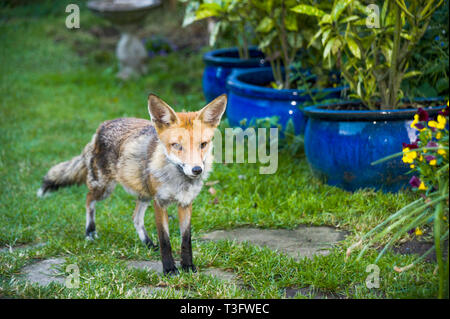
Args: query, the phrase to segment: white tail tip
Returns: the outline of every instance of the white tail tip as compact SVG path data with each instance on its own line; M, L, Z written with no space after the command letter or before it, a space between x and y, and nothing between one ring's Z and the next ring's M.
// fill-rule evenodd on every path
M39 188L36 195L38 196L36 197L43 198L44 196L44 192L42 188Z

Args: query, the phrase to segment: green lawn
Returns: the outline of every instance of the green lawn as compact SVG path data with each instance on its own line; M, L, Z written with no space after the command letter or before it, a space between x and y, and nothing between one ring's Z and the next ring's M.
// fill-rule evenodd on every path
M157 296L179 298L185 293L194 298L281 298L285 287L313 287L322 291L352 298L373 298L436 297L437 277L432 274L435 267L433 263L420 263L411 270L400 274L394 272L393 267L409 264L414 257L388 253L380 262L380 288L370 290L365 286L366 266L374 261L377 251L373 248L362 261L344 260L346 248L361 235L414 198L410 193L387 194L366 190L351 193L322 184L311 176L306 160L302 155L294 157L284 152L280 153L278 171L273 175L260 175L258 164L216 164L209 180L220 181L214 186L218 193L213 196L204 188L195 202L192 222L194 261L200 269L212 266L234 271L245 285L236 287L200 274L183 273L179 276L167 278L126 267L126 261L133 259L159 259L159 253L148 251L139 241L131 218L135 200L118 186L112 196L97 206L97 225L100 238L94 242L84 241L85 214L84 209L86 186L64 189L41 200L35 196L42 177L51 166L79 154L101 121L126 116L148 118L146 99L148 92L157 93L177 110L197 109L204 105L201 87L202 53L185 50L149 60L149 75L138 80L123 83L113 77L116 70L113 60L101 60L95 46L95 40L86 30L102 22L82 8L81 30L70 31L64 27L65 15L63 5L61 10L42 11L0 9L0 122L0 246L39 243L47 243L43 247L11 253L0 253L0 297L55 298L111 298L140 297L138 292L126 293L136 287L148 285L164 285L171 288ZM288 257L250 245L223 241L218 243L199 241L199 237L207 231L245 226L268 228L294 228L300 225L331 225L350 232L348 238L329 255L297 262ZM81 285L79 289L70 289L54 284L44 288L23 283L19 278L21 268L38 260L62 255L80 267ZM170 232L175 257L179 256L178 224L175 209L171 208ZM153 214L150 208L146 216L147 229L153 240L157 240ZM164 13L155 12L152 17L155 24L163 22ZM77 53L76 46L83 46L84 54Z

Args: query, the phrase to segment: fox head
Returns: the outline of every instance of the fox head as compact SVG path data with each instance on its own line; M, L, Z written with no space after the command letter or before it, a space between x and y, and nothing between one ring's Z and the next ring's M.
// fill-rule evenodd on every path
M205 170L205 166L212 152L212 140L215 130L219 124L222 116L225 111L228 97L224 94L218 97L203 108L197 112L177 113L165 102L155 95L150 94L148 98L148 107L151 118L159 138L164 147L166 158L188 177L192 179L200 178Z

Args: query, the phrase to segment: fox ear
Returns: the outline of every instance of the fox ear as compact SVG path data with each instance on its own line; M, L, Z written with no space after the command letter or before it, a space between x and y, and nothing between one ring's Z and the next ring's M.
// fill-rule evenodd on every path
M174 110L166 103L157 96L151 93L148 97L148 108L151 118L153 122L157 128L162 128L174 124L178 122L178 118Z
M215 127L219 125L221 118L225 111L227 103L227 94L223 94L216 98L203 108L199 112L197 119L201 120L205 124Z

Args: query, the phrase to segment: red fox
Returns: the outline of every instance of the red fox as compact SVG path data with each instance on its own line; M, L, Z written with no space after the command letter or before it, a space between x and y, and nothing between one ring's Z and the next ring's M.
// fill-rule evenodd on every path
M167 205L174 203L178 205L180 231L182 239L181 250L181 268L186 271L197 271L192 259L191 236L191 223L192 203L200 191L212 168L212 138L226 108L227 98L225 94L221 95L197 112L177 113L156 95L150 94L148 98L148 105L151 121L137 118L121 118L104 122L99 127L89 143L85 146L81 154L68 161L53 166L43 178L42 185L38 192L38 197L62 187L86 183L89 191L86 197L86 239L93 239L97 236L95 222L95 203L108 197L119 182L126 191L136 196L137 201L133 216L134 225L141 241L150 248L158 249L149 237L144 225L144 216L149 203L153 199L159 244L164 274L178 274L173 258L169 236Z

